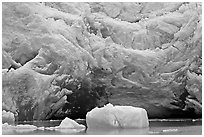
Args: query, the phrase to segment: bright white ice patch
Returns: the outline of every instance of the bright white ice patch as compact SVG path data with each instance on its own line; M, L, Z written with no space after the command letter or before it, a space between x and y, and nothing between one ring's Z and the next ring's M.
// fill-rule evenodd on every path
M65 128L74 129L85 128L85 126L80 124L79 124L73 120L66 117L57 128Z
M86 121L88 128L144 128L149 126L149 123L147 113L145 109L136 107L128 106L114 106L111 104L107 104L107 105L101 108L95 108L86 114Z
M2 112L2 123L14 124L15 120L14 114L10 112L6 112L4 109Z

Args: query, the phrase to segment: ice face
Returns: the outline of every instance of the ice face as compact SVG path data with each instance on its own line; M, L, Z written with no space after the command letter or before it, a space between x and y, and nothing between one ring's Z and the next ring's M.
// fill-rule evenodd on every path
M101 108L95 108L86 114L86 121L88 128L145 128L149 126L148 118L146 110L142 108L129 106L114 106L111 104L107 104L107 105Z
M42 120L46 120L54 118L61 119L67 116L71 118L84 118L87 112L96 106L101 106L109 102L115 104L136 106L145 108L148 113L149 118L181 118L202 117L202 16L202 3L191 2L187 3L183 3L174 2L168 3L164 2L158 3L151 2L127 3L111 2L113 3L82 3L78 2L74 3L28 3L4 2L2 5L2 70L2 97L3 109L18 113L17 117L19 121ZM90 79L90 81L87 87L81 86L83 82L70 82L71 77L79 79ZM72 97L67 97L64 87L74 89ZM89 85L97 85L92 91L93 87ZM99 90L102 86L103 92ZM82 96L85 93L86 97Z

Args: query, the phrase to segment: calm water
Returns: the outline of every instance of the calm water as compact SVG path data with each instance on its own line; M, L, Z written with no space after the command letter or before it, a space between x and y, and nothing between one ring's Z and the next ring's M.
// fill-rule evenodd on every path
M189 119L174 119L170 120L162 119L151 119L153 120L149 120L150 124L149 128L143 129L124 129L104 130L100 129L96 130L89 130L89 129L81 131L79 130L64 129L58 130L51 130L43 129L45 130L39 129L17 129L19 130L11 129L2 129L2 133L5 134L13 134L18 135L16 134L27 135L41 135L45 134L49 135L49 134L53 135L53 134L57 135L62 134L73 134L82 135L86 134L93 135L99 134L97 135L118 135L116 134L123 135L137 135L141 134L146 135L159 135L157 134L164 135L201 135L202 133L202 120L200 119L193 119L195 120ZM34 121L30 122L25 122L15 123L18 124L31 124L40 127L50 127L57 126L59 125L61 121ZM79 120L76 122L83 124L85 124L85 120Z

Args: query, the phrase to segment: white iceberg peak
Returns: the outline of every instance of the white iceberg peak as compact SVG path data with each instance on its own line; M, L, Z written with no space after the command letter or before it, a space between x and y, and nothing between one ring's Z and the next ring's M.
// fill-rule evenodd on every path
M85 126L80 124L79 124L73 120L67 117L66 117L57 128L67 128L72 129L85 128Z

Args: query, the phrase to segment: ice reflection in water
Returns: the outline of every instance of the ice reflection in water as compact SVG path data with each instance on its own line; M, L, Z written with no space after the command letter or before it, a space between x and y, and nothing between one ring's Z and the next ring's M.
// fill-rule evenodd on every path
M135 135L135 134L139 135L143 135L148 134L149 128L145 128L141 129L97 129L99 130L93 129L94 130L87 129L87 130L86 134L91 135L97 135L95 134L100 135Z
M74 134L82 135L86 134L91 135L131 135L154 134L152 135L158 134L162 134L167 135L165 134L176 135L181 134L185 135L189 135L192 134L196 135L202 134L202 120L200 119L195 120L189 119L179 119L173 120L159 119L153 119L155 120L150 120L150 126L149 128L139 129L105 129L107 130L101 129L92 129L94 130L88 129L84 130L78 129L58 129L48 128L51 127L57 126L59 125L61 121L57 120L58 121L39 121L25 122L15 123L18 124L29 124L34 125L38 127L38 129L15 129L3 128L2 131L3 134L15 134L38 135L36 134L41 135L45 134L50 135L56 134L54 135L67 134ZM80 123L85 123L85 121L81 120Z

